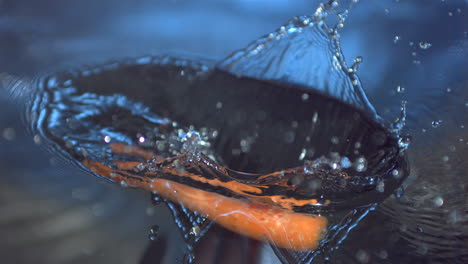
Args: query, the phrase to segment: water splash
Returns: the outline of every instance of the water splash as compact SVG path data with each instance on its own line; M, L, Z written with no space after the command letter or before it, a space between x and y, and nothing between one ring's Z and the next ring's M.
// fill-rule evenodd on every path
M320 92L337 98L362 109L378 119L374 108L367 98L356 73L357 67L363 59L358 57L352 67L347 67L339 42L340 38L338 26L331 28L323 21L336 6L337 1L332 1L327 4L321 4L314 15L296 17L277 30L253 42L244 49L235 52L218 64L218 68L231 72L239 76L246 76L302 85ZM343 25L348 9L344 13L340 13L338 25Z
M254 204L271 205L271 197L280 196L280 202L274 202L274 206L303 214L316 214L330 218L329 227L317 250L303 253L288 249L277 250L280 258L308 263L320 255L326 259L375 204L389 196L405 178L407 163L402 153L408 145L398 136L405 123L404 105L401 120L395 124L394 130L385 128L366 96L356 73L363 58L357 57L352 66L347 68L339 43L339 28L343 27L348 11L339 13L337 26L329 28L324 20L337 5L335 1L322 5L313 16L297 17L274 32L258 40L243 50L234 53L215 67L194 61L165 57L147 57L120 63L115 63L77 72L69 72L52 75L39 82L41 87L30 108L28 116L35 133L42 136L52 149L86 170L118 182L123 186L139 186L138 181L151 179L147 183L155 198L167 204L171 210L187 244L186 262L193 262L193 246L209 228L213 220L199 222L207 217L191 211L185 205L163 198L151 185L160 178L228 197L243 197ZM210 180L238 183L263 190L259 194L206 183ZM394 170L400 171L400 177L393 177ZM200 177L184 177L188 174ZM276 102L283 102L280 108Z

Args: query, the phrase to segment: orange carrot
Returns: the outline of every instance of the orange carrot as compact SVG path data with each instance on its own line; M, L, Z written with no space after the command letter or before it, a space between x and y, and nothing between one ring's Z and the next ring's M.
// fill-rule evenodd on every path
M169 180L157 178L153 179L132 174L130 178L125 176L128 172L124 174L115 173L115 170L99 162L84 159L83 164L96 173L117 181L125 181L129 186L142 188L158 194L173 202L181 204L192 211L196 211L219 224L227 229L255 239L272 243L279 247L299 251L308 251L316 249L327 227L327 218L317 215L296 213L290 210L244 201L216 193L206 191ZM136 162L118 162L119 167L127 169L136 166Z

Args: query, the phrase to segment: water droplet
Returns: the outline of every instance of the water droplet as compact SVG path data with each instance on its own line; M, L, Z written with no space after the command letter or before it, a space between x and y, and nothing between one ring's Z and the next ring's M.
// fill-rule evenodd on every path
M403 187L401 186L395 190L394 194L397 199L399 199L404 195L405 191Z
M405 93L406 92L406 88L402 86L398 85L396 89L396 92L399 93Z
M341 160L341 166L344 168L350 168L352 165L348 157L343 157Z
M355 162L355 167L356 171L361 172L365 171L367 168L367 160L363 157L358 158Z
M42 142L41 136L37 134L33 137L33 140L36 145L40 145Z
M315 124L317 122L318 118L318 113L316 112L315 111L312 119L312 122Z
M289 131L285 133L285 142L288 143L293 143L295 138L295 133L293 131Z
M190 231L190 235L198 237L200 235L200 231L201 231L199 226L197 225L195 226L193 226Z
M160 227L157 225L155 225L150 228L149 234L148 236L149 240L153 241L157 240L159 232Z
M347 70L350 72L357 72L358 70L359 65L363 62L363 60L362 56L357 56L354 60L354 62L350 68Z
M337 144L339 143L339 138L335 136L331 138L331 142L336 145Z
M370 255L365 251L361 249L359 250L358 250L356 254L356 258L359 262L364 264L369 262L370 260Z
M436 196L433 201L435 207L441 207L444 203L444 201L442 197L440 196Z
M120 185L124 188L128 187L128 183L125 181L123 179L120 183Z
M431 43L427 42L423 42L425 41L419 43L419 47L424 50L425 50L429 49L432 45Z
M12 128L6 128L4 129L2 134L5 140L11 141L15 139L16 134L14 129Z
M443 121L441 120L434 120L436 121L432 121L432 127L434 128L438 128L441 124Z
M382 194L385 190L385 183L382 181L381 181L377 184L376 189L378 192L382 192Z
M303 148L299 157L299 160L303 160L305 158L306 154L306 150L307 149Z
M380 250L377 254L379 258L383 259L387 259L388 257L388 252L386 250L382 249L383 250Z

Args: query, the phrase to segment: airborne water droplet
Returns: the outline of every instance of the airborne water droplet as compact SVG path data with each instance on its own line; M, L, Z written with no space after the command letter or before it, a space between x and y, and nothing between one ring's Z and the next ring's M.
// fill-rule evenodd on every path
M433 128L437 128L441 125L442 121L443 120L434 120L436 121L432 121L432 126Z
M428 42L420 42L419 45L420 48L424 50L430 49L429 48L433 45Z
M396 89L396 92L399 93L405 93L406 92L406 88L402 86L398 85Z
M442 197L440 196L438 196L434 198L433 203L434 201L434 206L437 207L441 207L444 203L444 201Z
M159 232L160 227L157 225L153 225L155 226L152 226L149 232L148 239L149 237L149 240L153 241L157 240Z

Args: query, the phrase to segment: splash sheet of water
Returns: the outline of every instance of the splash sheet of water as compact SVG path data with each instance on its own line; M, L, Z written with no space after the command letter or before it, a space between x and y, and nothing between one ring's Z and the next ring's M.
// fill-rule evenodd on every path
M314 246L306 250L287 246L295 239L292 235L284 243L271 237L261 239L270 242L281 260L286 263L308 263L316 259L329 259L336 246L344 240L351 229L373 208L396 189L408 173L405 158L399 144L399 135L382 123L364 94L354 69L346 67L335 33L330 35L324 22L315 16L298 18L213 67L213 63L163 57L148 57L106 65L82 71L54 74L38 82L40 87L27 114L33 130L57 152L86 170L120 183L124 187L131 186L145 188L168 204L185 236L189 251L215 221L232 230L237 227L218 220L225 215L204 212L204 208L183 200L181 195L168 195L167 190L178 193L173 184L240 201L248 206L256 205L265 206L279 215L305 216L311 219L326 218L327 228L318 231ZM255 213L255 206L242 213ZM186 261L193 261L193 254L189 252ZM167 186L162 189L155 186L161 182ZM246 235L248 231L236 230Z
M263 37L218 63L196 59L180 59L169 57L147 57L108 64L74 72L54 73L38 82L40 89L28 113L34 133L71 162L122 185L141 187L136 181L140 179L172 181L199 190L309 216L316 215L327 218L327 227L316 250L301 252L270 242L280 260L286 263L308 263L314 260L332 260L337 245L346 241L349 233L378 203L389 196L405 178L408 173L402 152L408 147L407 139L400 136L406 114L393 126L383 122L367 99L356 73L356 65L348 67L341 53L337 31L315 15L295 18L274 32ZM418 250L418 254L456 259L463 250L465 214L462 208L467 198L463 195L463 171L456 168L465 161L456 155L434 156L434 149L419 146L411 161L419 168L414 174L421 183L418 187L408 182L407 195L387 198L382 210L400 224L402 237ZM191 251L217 221L199 210L195 212L176 199L170 199L150 188L156 200L164 201L170 207ZM432 118L427 125L442 132L447 123L445 119ZM455 176L448 181L423 176L433 175L435 170L441 175ZM106 165L110 170L97 172L90 161ZM231 181L243 184L244 189L225 185ZM184 176L187 171L202 178ZM461 186L462 192L447 187ZM261 192L252 191L247 187L260 188ZM463 132L458 132L457 141L463 137ZM420 138L437 140L437 136ZM211 180L220 180L215 185Z

